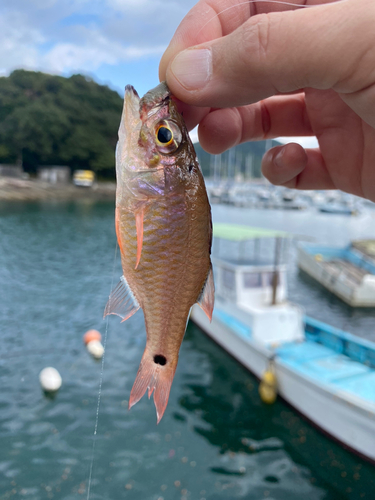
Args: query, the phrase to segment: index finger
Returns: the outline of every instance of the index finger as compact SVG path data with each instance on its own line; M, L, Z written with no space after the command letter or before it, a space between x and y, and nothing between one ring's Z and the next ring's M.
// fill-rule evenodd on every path
M190 47L228 35L234 31L253 15L272 12L289 10L327 3L331 3L337 0L290 0L286 1L270 0L244 0L200 0L189 12L182 21L178 27L170 43L161 59L159 67L159 75L160 81L165 80L167 67L176 54Z

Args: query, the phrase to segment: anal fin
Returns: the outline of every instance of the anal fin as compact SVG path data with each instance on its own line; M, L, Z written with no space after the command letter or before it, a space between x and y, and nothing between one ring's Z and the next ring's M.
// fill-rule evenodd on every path
M122 276L118 284L112 291L109 297L104 313L104 317L110 314L114 314L119 316L125 321L135 313L140 307L126 280L124 276Z
M211 265L207 277L205 284L199 297L197 302L202 309L205 313L210 321L211 323L214 305L214 293L215 291L212 264Z

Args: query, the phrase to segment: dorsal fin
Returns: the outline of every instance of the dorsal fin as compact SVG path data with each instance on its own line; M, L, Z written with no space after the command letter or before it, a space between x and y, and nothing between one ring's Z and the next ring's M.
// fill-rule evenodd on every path
M114 314L119 316L125 321L135 313L140 307L124 276L122 276L118 284L112 291L109 297L104 313L104 317L110 314Z
M212 267L211 263L210 267L205 284L199 297L197 302L202 309L206 314L211 323L214 304L214 291L215 293L214 280Z

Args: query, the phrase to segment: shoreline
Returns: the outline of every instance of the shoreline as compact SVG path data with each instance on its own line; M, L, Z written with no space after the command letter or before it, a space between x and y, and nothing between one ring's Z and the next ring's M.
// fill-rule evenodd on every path
M86 199L115 201L116 182L96 182L92 188L77 187L72 184L52 184L38 180L27 180L9 177L0 177L0 201L40 201L55 200L68 201Z

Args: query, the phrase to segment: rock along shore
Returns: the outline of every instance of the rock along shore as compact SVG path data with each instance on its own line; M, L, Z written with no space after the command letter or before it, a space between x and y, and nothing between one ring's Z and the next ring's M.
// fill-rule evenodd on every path
M51 200L77 200L81 199L114 200L115 196L116 184L113 182L97 183L91 188L78 187L71 184L52 184L36 180L26 180L8 177L0 177L0 200L11 201L28 201Z

